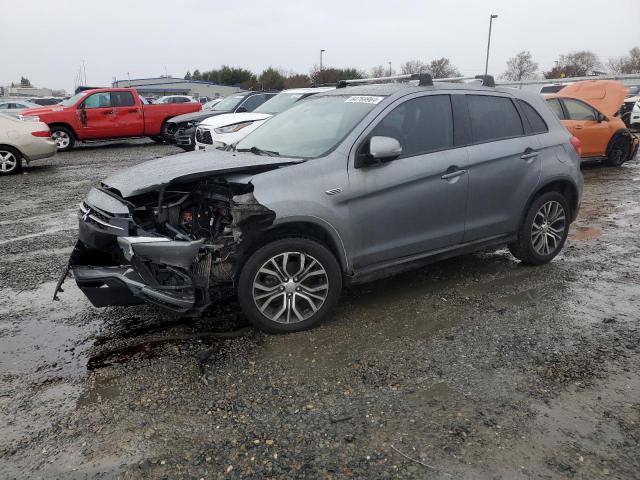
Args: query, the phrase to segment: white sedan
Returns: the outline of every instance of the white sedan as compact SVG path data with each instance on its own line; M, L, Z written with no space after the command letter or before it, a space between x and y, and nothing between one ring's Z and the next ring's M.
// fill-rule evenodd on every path
M28 119L0 113L0 175L7 175L20 171L23 161L27 163L32 161L52 156L57 152L56 146L50 136L50 131L47 124L37 121L37 117L28 117Z
M321 88L304 88L284 90L251 112L232 113L215 116L202 121L198 126L196 132L196 150L204 150L212 148L219 148L223 149L235 144L268 120L268 119L292 106L296 102L316 93L331 90L336 87L325 87Z

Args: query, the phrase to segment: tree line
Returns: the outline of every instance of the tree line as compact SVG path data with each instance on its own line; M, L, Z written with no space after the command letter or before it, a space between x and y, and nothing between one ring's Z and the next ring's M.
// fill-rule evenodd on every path
M333 84L339 81L369 77L379 78L397 74L396 70L390 66L379 65L372 68L368 71L356 68L345 68L325 67L321 70L318 65L314 65L308 75L269 67L258 74L244 68L224 65L220 68L204 71L197 69L187 72L184 77L185 80L205 81L225 85L241 86L246 89L271 90L279 90L291 88L304 88L312 85ZM458 68L447 58L442 57L427 63L417 60L410 60L400 65L400 74L429 73L435 78L440 78L460 76Z
M542 77L546 79L557 79L573 77L579 77L603 73L609 73L617 75L624 74L640 74L640 47L633 47L626 56L609 59L607 63L603 64L595 53L586 50L561 54L555 62L554 67L547 71L542 71ZM507 61L507 68L500 78L510 81L517 81L540 78L539 67L529 51L522 51Z

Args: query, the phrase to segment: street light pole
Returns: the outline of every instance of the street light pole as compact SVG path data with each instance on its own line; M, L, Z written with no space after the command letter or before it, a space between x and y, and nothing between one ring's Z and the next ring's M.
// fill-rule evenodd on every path
M323 69L323 54L326 50L325 49L321 49L320 52L320 73Z
M392 62L390 61L388 62L389 68L389 76L392 76Z
M488 71L489 53L490 49L491 35L492 25L492 21L494 18L498 18L498 14L491 14L490 17L490 21L488 37L487 52L486 57L485 72L485 76L487 75Z

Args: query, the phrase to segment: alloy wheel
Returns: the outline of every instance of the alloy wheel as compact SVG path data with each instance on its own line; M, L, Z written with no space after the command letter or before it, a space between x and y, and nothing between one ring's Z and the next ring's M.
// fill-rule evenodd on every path
M70 143L70 137L68 133L60 130L56 130L50 135L55 144L58 149L63 149L68 147Z
M18 163L18 159L16 158L15 154L9 151L4 150L0 150L0 171L3 173L9 173L13 171L17 168Z
M532 245L534 249L539 255L546 256L555 252L560 246L564 238L567 225L565 212L563 206L557 201L552 200L543 204L539 209L534 217L532 225L531 236Z
M329 278L323 265L315 258L310 255L300 252L284 252L271 257L263 264L254 277L252 290L254 303L260 312L271 321L282 323L297 323L308 319L322 308L327 298L329 291Z

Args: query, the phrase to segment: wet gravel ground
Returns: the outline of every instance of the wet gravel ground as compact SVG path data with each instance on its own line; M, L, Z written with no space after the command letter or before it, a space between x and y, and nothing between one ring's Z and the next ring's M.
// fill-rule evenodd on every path
M232 298L200 321L185 320L149 307L94 309L69 280L59 302L50 301L54 284L76 238L76 207L90 186L117 169L149 159L180 152L177 148L143 140L84 147L35 164L20 175L0 179L0 478L232 478L627 479L640 479L640 166L637 159L617 169L585 164L585 194L582 209L563 254L547 266L532 268L519 265L506 250L469 255L344 292L334 319L314 331L284 336L267 336L246 325Z

